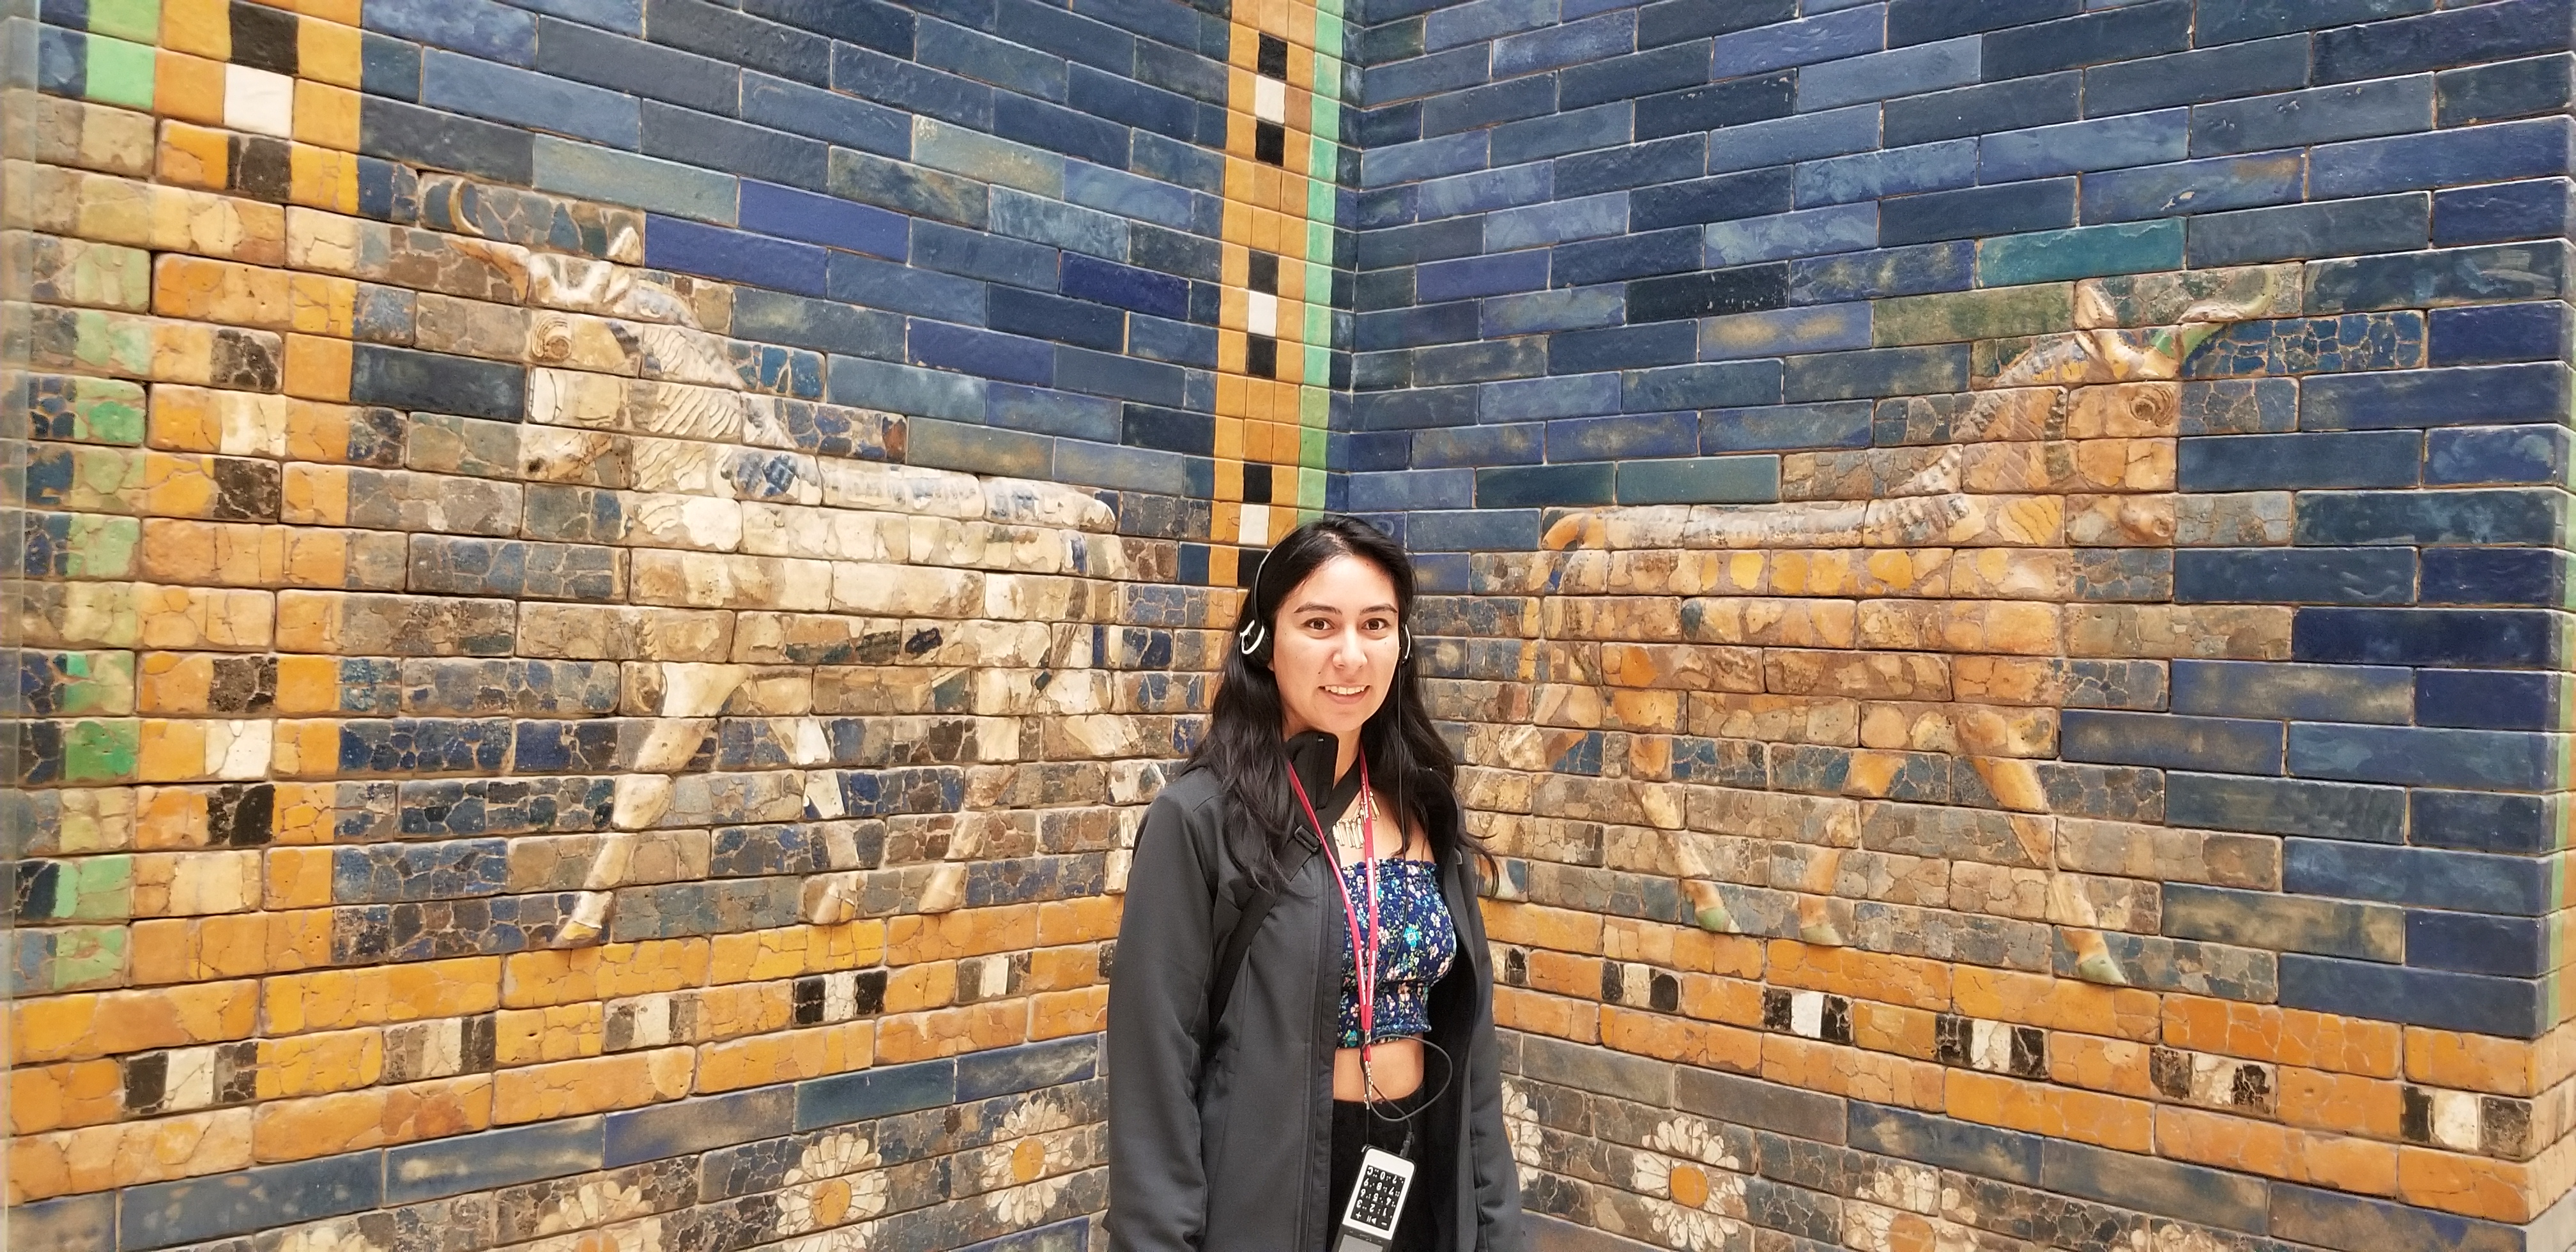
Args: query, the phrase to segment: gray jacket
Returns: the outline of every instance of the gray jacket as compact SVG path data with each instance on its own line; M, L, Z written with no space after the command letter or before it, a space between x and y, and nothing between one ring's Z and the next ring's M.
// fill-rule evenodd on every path
M1329 1246L1338 1214L1328 1214L1333 1059L1347 926L1312 834L1282 861L1288 881L1252 940L1220 1022L1206 1022L1211 966L1253 888L1226 848L1224 832L1240 818L1211 771L1191 770L1174 779L1149 808L1137 840L1110 982L1107 1049L1110 1197L1105 1229L1118 1252L1316 1252ZM1518 1252L1522 1245L1516 1168L1504 1134L1492 1015L1490 957L1468 858L1442 854L1441 883L1459 938L1459 958L1429 996L1430 1037L1463 1071L1424 1113L1411 1206L1433 1204L1440 1252ZM1447 788L1432 786L1432 820L1455 832L1460 812ZM1426 1082L1438 1088L1444 1068L1438 1056L1426 1056ZM1348 782L1320 807L1338 812L1356 786Z

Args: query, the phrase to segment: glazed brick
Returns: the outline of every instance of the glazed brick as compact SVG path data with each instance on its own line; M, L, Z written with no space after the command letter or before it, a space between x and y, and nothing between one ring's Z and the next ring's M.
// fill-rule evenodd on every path
M1490 213L1482 219L1482 246L1498 251L1524 248L1616 234L1625 228L1628 194L1614 191Z
M2493 4L2353 26L2319 35L2316 50L2316 78L2323 82L2339 82L2566 50L2571 36L2571 15L2567 0L2501 0Z
M796 1086L781 1085L609 1114L605 1120L604 1166L613 1167L686 1154L787 1134L794 1125L798 1102Z
M2284 889L2292 892L2427 907L2463 909L2516 916L2542 916L2556 906L2546 864L2529 858L2423 848L2384 847L2338 842L2291 839L2284 844Z
M2378 257L2313 263L2308 306L2315 311L2477 303L2554 298L2568 269L2566 246L2554 242L2534 245L2501 245L2419 253L2402 257Z
M1710 82L1710 45L1704 41L1690 41L1619 57L1607 58L1562 71L1559 75L1559 109L1572 110L1613 100L1628 99Z
M534 140L527 132L443 113L384 98L369 97L360 106L360 151L370 156L466 172L524 186L532 181Z
M2081 72L2067 72L2008 80L1888 101L1883 108L1883 131L1886 144L1900 147L1992 132L2075 121L2080 115Z
M1959 38L1807 65L1798 75L1798 106L1805 111L1916 94L1978 82L1980 40Z
M2562 360L2569 356L2572 328L2569 305L2553 302L2433 310L2429 318L2429 364L2436 366L2473 365Z
M987 85L862 47L836 43L830 62L831 88L892 109L925 114L974 129L989 130L995 125L995 92Z
M115 1252L116 1196L111 1192L99 1192L13 1206L11 1222L27 1245L70 1252Z
M656 215L648 218L645 243L647 263L658 267L721 278L812 296L826 295L826 253L822 248Z
M739 225L745 230L856 251L898 261L905 259L909 245L909 223L903 217L877 208L756 181L744 181L740 193Z
M1774 501L1779 497L1779 465L1777 457L1756 456L1748 457L1710 457L1625 461L1616 466L1615 497L1620 504L1755 503Z
M2434 82L2427 74L2205 104L2191 110L2190 155L2206 156L2259 151L2428 130L2432 127Z
M390 1204L410 1204L466 1192L490 1189L601 1169L603 1162L603 1118L591 1115L395 1147L384 1153L385 1201Z
M1778 362L1751 361L1632 371L1620 376L1619 408L1631 413L1689 409L1742 408L1777 402L1780 396L1782 371Z
M2452 189L2435 194L2433 243L2443 247L2565 234L2576 213L2571 211L2571 184L2566 180L2540 180L2528 182Z
M2180 108L2080 122L1987 134L1979 142L1979 177L1982 182L1994 183L2103 169L2115 169L2181 160L2186 154L2188 113Z
M1906 148L1899 148L1803 162L1796 169L1796 193L1798 208L1967 186L1975 181L1978 144L1971 140L1955 140ZM1715 144L1712 140L1712 165L1715 169Z
M1551 374L1579 374L1612 369L1635 369L1684 363L1696 359L1696 327L1684 321L1661 324L1559 332L1548 337L1548 367Z
M2304 776L2436 786L2533 791L2551 787L2558 745L2551 736L2534 733L2422 727L2345 727L2299 724L2292 727L2290 772Z
M2214 46L2208 28L2210 16L2204 5L2195 38L2204 46L2192 51L2097 66L2083 72L2083 106L2087 115L2101 117L2299 89L2308 85L2310 40L2301 34Z
M829 39L699 0L646 0L645 21L646 37L654 42L813 85L831 85L832 50Z
M1984 35L1983 76L1990 81L2183 50L2190 42L2191 8L2187 0L2150 0L2144 3L2046 22L2032 23Z
M1532 24L1539 28L1495 41L1492 70L1496 76L1522 75L1582 64L1635 51L1636 12L1620 10L1582 18L1569 14L1563 23L1554 23L1554 13ZM1431 15L1431 25L1436 26L1442 18L1459 10L1445 10ZM1440 44L1437 33L1427 29L1426 38Z
M2390 549L2351 548L2335 549L2244 549L2194 548L2175 552L2174 593L2177 603L2406 603L2412 600L2415 563L2413 552Z
M2260 1232L2266 1228L2270 1187L2265 1182L2240 1174L2108 1150L2065 1140L2051 1140L2043 1146L2040 1185L2051 1191L2064 1192L2237 1231Z
M544 74L718 114L734 114L744 102L743 72L733 65L552 17L539 17L536 68Z
M2498 730L2555 730L2561 726L2568 695L2565 682L2553 674L2500 671L2425 670L2417 672L2415 683L2416 720L2425 725Z
M1966 389L1968 356L1965 344L1914 348L1890 348L1787 358L1785 398L1791 402L1850 399L1907 394L1935 394Z
M1565 197L1585 196L1698 176L1706 164L1704 145L1698 136L1684 135L1561 158L1554 164L1555 193Z
M519 366L380 345L359 344L353 350L349 386L350 399L357 404L379 404L403 410L419 409L507 421L519 421L524 411L526 374Z
M2540 668L2550 665L2552 622L2546 613L2525 610L2409 609L2316 607L2301 609L2294 620L2292 649L2295 659L2341 663Z
M2311 195L2318 198L2371 195L2395 191L2564 174L2570 171L2571 138L2576 138L2576 121L2561 117L2450 129L2427 135L2409 135L2320 146L2310 155Z
M1763 265L1633 281L1626 286L1627 319L1632 326L1677 319L1748 313L1784 307L1789 301L1790 267L1782 262Z
M1474 131L1373 150L1363 156L1363 185L1373 187L1431 178L1486 168L1491 133Z
M2459 126L2564 110L2576 95L2576 83L2571 83L2571 69L2576 69L2576 57L2560 54L2444 72L2436 78L2436 115L2439 126Z
M1607 372L1487 383L1477 391L1475 409L1477 421L1497 422L1584 416L1615 412L1620 408L1621 375Z
M905 41L922 64L988 82L1020 94L1052 102L1065 99L1067 74L1064 60L1018 44L938 20L917 21L911 14L886 6L854 6L852 12L882 27L885 41L853 40L901 56Z
M2371 430L2182 439L2178 445L2176 482L2179 490L2203 492L2327 488L2409 487L2423 477L2424 434L2408 430Z
M488 0L455 0L452 4L432 0L379 0L362 11L366 29L437 47L448 48L488 60L523 66L534 64L537 25L535 15Z
M1568 465L1541 465L1490 468L1476 470L1476 504L1479 511L1572 505L1600 505L1612 502L1615 467L1607 463Z
M1480 509L1469 512L1427 511L1410 514L1407 525L1407 542L1428 551L1482 551L1526 549L1536 538L1540 515L1533 509Z
M1718 35L1713 42L1713 62L1709 77L1728 78L1798 66L1804 66L1877 52L1883 45L1884 16L1880 11L1866 7L1822 14ZM1900 66L1881 63L1875 76L1882 81L1904 72Z
M2558 801L2542 796L2420 789L2413 792L2410 820L2411 842L2419 846L2512 854L2537 854L2560 846Z
M1544 460L1544 426L1534 423L1501 425L1452 427L1422 430L1412 436L1411 449L1412 465L1421 468L1463 466L1468 467L1513 464L1534 464Z
M2124 764L2237 773L2269 774L2281 772L2282 748L2281 728L2277 723L2218 718L2070 709L2060 714L2060 748L2066 760L2107 764Z
M2306 162L2303 150L2176 162L2171 164L2088 173L2083 180L2082 219L2088 223L2118 222L2178 215L2293 204L2304 195Z
M1696 227L1680 227L1647 234L1630 234L1611 239L1561 244L1551 250L1551 283L1557 286L1579 286L1700 269L1703 233Z
M1642 187L1630 193L1629 230L1641 232L1690 223L1706 223L1784 213L1791 209L1792 191L1788 170L1762 170Z
M1058 290L1061 258L1057 250L1004 237L927 222L915 222L912 233L912 259L916 265L983 280L1045 291Z
M2077 184L2071 178L2045 180L1890 198L1880 203L1879 243L1890 247L1929 242L2034 231L2074 225Z
M2413 967L2520 978L2542 977L2549 965L2546 931L2538 919L2505 918L2449 912L2408 911L2405 921L2406 963Z
M2541 484L2565 481L2569 462L2569 434L2564 427L2524 426L2517 427L2450 429L2430 432L2425 480L2434 484Z
M2568 581L2565 557L2547 551L2499 549L2429 549L2423 553L2420 598L2426 604L2557 604L2563 601Z
M1795 110L1796 76L1792 71L1741 78L1643 97L1633 101L1635 138L1641 141L1690 132L1710 131L1788 116Z
M1463 469L1417 469L1380 473L1353 473L1350 478L1349 509L1360 512L1397 512L1421 509L1467 509L1475 506L1476 477L1472 471Z
M2256 263L2319 255L2335 256L2421 248L2429 233L2429 198L2419 193L2354 200L2244 210L2196 217L2189 222L2186 239L2187 262L2194 267Z
M2280 959L2280 1006L2352 1015L2373 1015L2377 1018L2507 1038L2535 1038L2542 1027L2536 982L2392 966L2286 952ZM2451 1236L2441 1247L2469 1247L2457 1232L2474 1224L2419 1211L2406 1211L2411 1229L2425 1229L2418 1223L2432 1215L2432 1237ZM2334 1242L2357 1252L2367 1252L2367 1245L2351 1241L2343 1229L2330 1232ZM2388 1239L2388 1224L2380 1218L2377 1239ZM2487 1247L2515 1247L2498 1239ZM2348 1200L2342 1195L2319 1194L2330 1200ZM2309 1226L2279 1224L2294 1232ZM2371 1212L2394 1206L2370 1206Z
M432 49L424 57L420 100L431 107L524 126L541 124L561 132L629 149L638 147L640 128L637 100L630 96L569 83L557 78Z
M2371 429L2555 421L2568 410L2569 369L2560 363L2546 363L2349 375L2312 378L2302 384L2299 425L2307 429Z
M2544 543L2563 512L2557 499L2542 492L2503 490L2428 493L2396 492L2319 493L2300 498L2295 539L2301 544Z
M1624 100L1497 125L1491 132L1490 163L1498 167L1624 144L1632 138L1648 138L1635 132L1635 104Z
M2171 663L2171 705L2173 712L2224 717L2308 721L2405 724L2414 718L2415 672L2401 668L2178 660Z
M1870 249L1878 245L1878 214L1875 205L1854 204L1712 223L1704 231L1707 262L1721 266Z
M865 293L870 304L885 310L934 317L944 321L972 324L982 319L985 303L983 283L836 251L828 258L826 278L828 293L834 300L852 302L858 294Z
M1973 281L1976 246L1972 241L1953 241L1795 260L1790 267L1790 302L1795 305L1830 304L1892 296L1968 290Z
M1846 304L1785 309L1708 318L1700 326L1700 357L1703 361L1734 360L1863 348L1873 345L1871 306L1863 301Z
M2298 779L2172 772L2166 774L2165 819L2175 826L2396 844L2406 840L2409 815L2407 792L2400 788Z
M938 1060L866 1070L795 1084L795 1129L800 1131L835 1126L954 1103L956 1099L956 1061Z
M1639 10L1637 37L1639 47L1654 47L1683 40L1725 34L1730 32L1786 22L1798 15L1796 0L1653 0Z
M1056 105L1004 92L995 96L992 130L999 137L1076 157L1109 168L1123 168L1130 160L1131 135L1127 127Z
M383 1198L383 1160L380 1152L358 1152L213 1176L127 1188L118 1195L119 1247L127 1249L146 1249L215 1238L378 1207Z
M1703 145L1707 172L1718 173L1817 160L1867 152L1879 146L1878 108L1863 105L1821 112L1727 126L1710 132Z
M1794 404L1747 409L1713 410L1702 414L1700 451L1704 454L1792 449L1869 446L1872 432L1872 406L1866 399L1818 404Z
M418 97L422 48L416 44L369 32L361 38L361 90L368 94L416 102Z

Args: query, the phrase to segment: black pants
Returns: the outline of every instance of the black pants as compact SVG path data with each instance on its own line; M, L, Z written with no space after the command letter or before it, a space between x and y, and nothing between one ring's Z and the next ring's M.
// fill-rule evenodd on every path
M1331 1153L1332 1190L1328 1217L1331 1232L1326 1243L1327 1252L1340 1243L1340 1222L1366 1148L1374 1147L1407 1156L1417 1167L1415 1182L1408 1196L1389 1252L1430 1252L1433 1245L1432 1205L1426 1201L1423 1179L1432 1166L1425 1158L1420 1115L1407 1120L1388 1120L1418 1109L1432 1093L1428 1087L1398 1100L1379 1102L1374 1114L1366 1104L1335 1100L1333 1106ZM1408 1127L1413 1127L1411 1150L1406 1149Z

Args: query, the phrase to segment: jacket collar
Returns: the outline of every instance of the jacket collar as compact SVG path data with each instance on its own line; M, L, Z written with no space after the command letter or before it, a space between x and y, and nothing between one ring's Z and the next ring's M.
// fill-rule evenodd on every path
M1331 772L1337 757L1337 739L1326 731L1308 731L1288 738L1285 744L1291 768L1315 805L1317 817L1328 830L1356 798L1360 787L1360 772L1356 766L1338 780L1333 779ZM1300 834L1310 839L1321 833L1300 830Z

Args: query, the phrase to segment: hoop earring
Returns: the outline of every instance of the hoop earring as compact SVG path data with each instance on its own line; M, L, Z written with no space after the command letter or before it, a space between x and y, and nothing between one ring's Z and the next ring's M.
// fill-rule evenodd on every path
M1247 658L1255 656L1267 641L1267 630L1265 625L1256 620L1246 625L1238 635L1239 652Z

